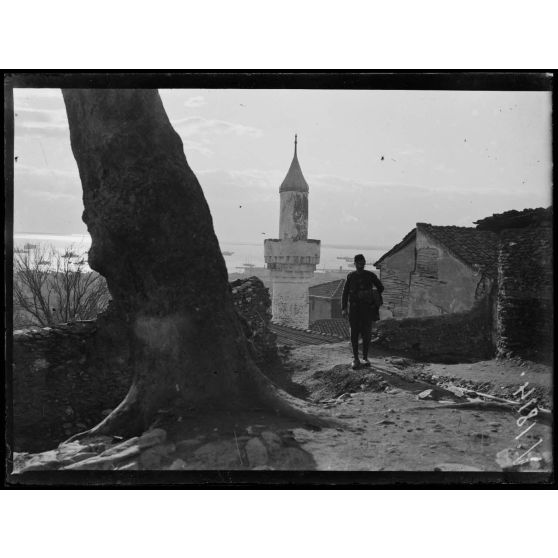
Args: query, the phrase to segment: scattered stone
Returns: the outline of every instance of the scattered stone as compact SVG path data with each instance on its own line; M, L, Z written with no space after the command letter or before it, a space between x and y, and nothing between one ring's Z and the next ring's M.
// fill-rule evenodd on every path
M291 447L285 447L280 453L280 457L274 464L276 469L283 470L308 470L314 468L315 464L313 458L305 452L297 448Z
M427 389L417 395L417 399L420 400L434 400L434 395L433 397L434 390L430 389Z
M140 449L147 448L161 443L165 441L167 434L165 430L160 428L154 428L143 433L140 437L138 441L138 445Z
M475 467L459 463L453 463L447 462L449 463L442 463L438 464L434 467L434 471L449 471L470 472L478 472L483 470Z
M234 440L226 440L222 441L216 441L205 444L198 448L194 453L195 458L202 462L207 469L220 469L237 468L242 465L240 457L239 451Z
M264 441L268 449L272 452L276 451L280 448L282 444L281 439L277 434L271 431L264 431L261 433L261 437Z
M493 427L497 427L501 426L501 423L497 422L491 422L490 421L489 426Z
M455 395L460 398L464 398L465 396L465 392L463 389L456 386L450 384L450 385L445 386L447 390L454 394Z
M245 449L249 464L252 467L260 466L266 464L268 459L268 453L265 445L261 442L259 438L252 438L245 444Z
M384 419L380 421L374 424L378 425L392 425L396 424L395 422L385 419Z
M175 446L172 442L150 447L141 453L139 460L143 468L148 469L160 469L162 460L175 450Z
M187 465L185 461L179 458L175 460L174 460L168 469L171 470L181 470L186 469Z
M177 453L188 453L193 451L193 449L201 444L201 441L198 439L187 439L176 443L176 449Z

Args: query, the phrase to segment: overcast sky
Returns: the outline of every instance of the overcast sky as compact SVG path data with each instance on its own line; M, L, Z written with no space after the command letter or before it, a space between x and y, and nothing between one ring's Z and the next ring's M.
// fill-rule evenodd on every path
M292 159L294 133L298 133L298 157L309 186L309 236L333 244L392 246L419 222L446 225L471 226L475 220L497 212L551 205L551 94L547 92L371 91L257 90L160 90L166 110L176 130L181 135L189 164L198 177L212 212L216 233L221 241L257 242L278 236L279 187ZM60 90L18 89L14 90L15 132L14 231L68 234L87 232L80 216L83 210L79 177L70 146L68 125Z

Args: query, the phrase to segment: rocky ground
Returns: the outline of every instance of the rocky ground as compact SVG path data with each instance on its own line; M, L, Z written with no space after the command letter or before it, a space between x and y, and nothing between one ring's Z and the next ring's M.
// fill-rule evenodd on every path
M147 469L196 470L253 470L447 471L551 470L551 367L524 361L491 361L447 365L416 362L405 358L392 356L374 347L372 351L372 367L354 371L349 367L350 353L346 342L336 344L309 346L283 351L282 373L291 379L283 384L312 403L319 414L335 420L333 427L317 429L269 414L257 408L235 415L200 414L194 410L179 417L161 417L156 425L141 436L126 440L104 437L63 444L56 449L38 454L14 454L14 472L37 470L140 470ZM537 398L522 414L538 406L537 416L522 420L518 410L521 393L513 395L525 381L535 390L524 402ZM527 451L520 464L514 463Z

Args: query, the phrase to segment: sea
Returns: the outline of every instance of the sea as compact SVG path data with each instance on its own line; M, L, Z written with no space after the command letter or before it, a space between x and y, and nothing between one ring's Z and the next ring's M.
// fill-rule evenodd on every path
M369 269L373 269L373 263L379 259L389 248L322 244L321 249L320 261L316 271L349 271L354 269L353 258L355 254L361 253L365 256ZM25 251L35 245L45 247L50 246L62 254L70 250L76 254L80 254L88 251L92 241L88 234L75 234L69 235L26 233L14 233L14 250ZM223 253L229 274L246 272L251 268L261 268L265 267L263 240L261 243L239 242L220 242L220 246Z

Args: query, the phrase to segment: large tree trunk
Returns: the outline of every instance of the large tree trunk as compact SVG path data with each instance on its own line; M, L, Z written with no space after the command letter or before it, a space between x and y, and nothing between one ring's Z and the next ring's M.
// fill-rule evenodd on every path
M214 231L210 212L197 178L187 164L181 139L172 127L156 90L68 90L63 91L70 129L72 149L78 166L83 189L84 210L83 217L92 238L89 265L106 277L115 310L127 324L131 340L135 377L129 393L117 409L89 433L135 434L147 428L158 410L164 408L222 408L253 406L263 401L276 410L283 410L307 418L295 400L277 390L259 371L250 358L242 329L233 306L225 263Z

